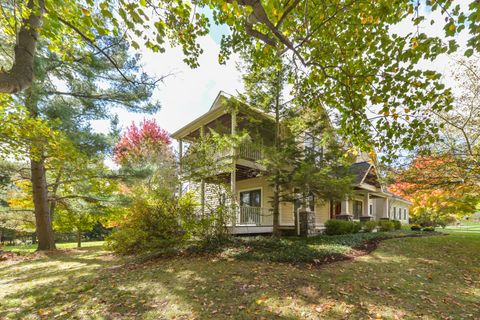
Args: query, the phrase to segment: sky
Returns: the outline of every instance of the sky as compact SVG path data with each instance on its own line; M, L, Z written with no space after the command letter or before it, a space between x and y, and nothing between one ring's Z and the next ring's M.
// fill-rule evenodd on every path
M229 33L227 26L212 25L209 35L201 38L199 42L204 51L199 60L200 67L192 69L182 61L183 55L181 48L167 48L164 54L155 53L148 49L142 49L142 64L145 72L150 75L158 77L169 74L174 74L165 79L163 83L159 83L154 93L153 99L158 99L161 105L161 109L158 113L151 115L146 114L130 113L120 109L116 110L119 118L119 125L125 129L134 121L138 123L145 118L149 119L154 118L161 127L171 133L179 129L202 114L208 111L220 90L233 94L243 90L241 76L236 67L239 60L234 54L225 65L219 65L218 56L222 34ZM92 121L92 127L94 131L107 133L110 128L109 121Z
M238 56L233 55L226 65L219 65L218 60L218 54L220 47L221 35L229 32L227 26L217 26L212 23L209 35L201 38L199 42L204 51L199 60L200 67L191 70L182 60L183 54L180 48L167 48L165 53L154 53L146 48L142 50L142 62L145 72L154 76L160 76L172 73L173 75L166 78L163 83L159 83L153 97L159 101L162 107L158 113L151 115L129 113L123 110L117 110L120 126L124 129L134 121L138 123L145 118L154 118L161 127L171 133L179 129L202 114L208 111L216 96L221 90L231 94L235 94L243 90L240 72L236 69L236 65L239 60ZM434 62L424 61L419 64L420 68L432 69L447 75L444 80L448 86L453 84L448 75L452 66L451 59L446 55L441 55ZM443 25L437 23L430 25L429 20L444 21L439 10L433 12L423 11L427 18L420 28L420 32L424 32L431 36L443 37ZM402 35L416 30L411 21L407 19L392 28L392 32ZM93 121L92 126L93 130L99 132L108 132L110 125L107 121ZM466 30L457 37L459 44L464 44L467 34ZM467 5L469 0L457 0L462 5ZM210 12L206 12L207 16L211 16Z

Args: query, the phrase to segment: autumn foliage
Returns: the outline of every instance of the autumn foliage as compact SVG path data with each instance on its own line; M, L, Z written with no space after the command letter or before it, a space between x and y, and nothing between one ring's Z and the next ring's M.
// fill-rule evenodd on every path
M395 182L389 188L390 191L407 199L413 203L411 211L413 220L425 224L438 224L446 220L452 221L452 216L458 218L467 214L473 213L480 199L479 189L476 181L469 179L470 173L465 171L467 167L458 162L462 159L459 159L446 154L440 155L420 156L415 159L409 168L399 173Z
M132 162L141 161L159 152L169 148L171 141L169 133L159 126L154 119L149 120L144 120L137 126L134 122L128 128L114 148L114 161L118 164L124 164L128 162Z

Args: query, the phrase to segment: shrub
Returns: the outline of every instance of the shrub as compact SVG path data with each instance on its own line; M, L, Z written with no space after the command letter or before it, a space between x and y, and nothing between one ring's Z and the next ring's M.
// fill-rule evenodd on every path
M325 222L325 234L332 235L343 234L354 233L354 229L356 228L354 222L351 221L339 220L332 219Z
M377 226L377 222L373 220L369 221L366 221L363 226L363 230L366 232L372 232Z
M350 233L356 233L360 232L362 228L362 224L360 222L356 221L352 222L352 232Z
M424 226L423 231L427 231L430 232L435 231L435 228L432 226L428 226L426 227L425 228Z
M401 222L398 220L392 220L392 221L394 225L394 229L396 230L400 230L402 226Z
M378 224L380 231L386 232L391 231L394 229L394 223L392 221L388 220L380 220L378 223Z
M184 226L186 221L192 221L194 218L194 203L191 197L177 199L173 197L166 197L159 199L147 199L140 197L136 197L125 215L124 219L115 231L106 239L108 248L120 254L127 254L149 252L160 250L170 249L181 245L192 235Z
M411 230L414 231L419 231L421 230L421 226L417 224L412 224L410 227Z

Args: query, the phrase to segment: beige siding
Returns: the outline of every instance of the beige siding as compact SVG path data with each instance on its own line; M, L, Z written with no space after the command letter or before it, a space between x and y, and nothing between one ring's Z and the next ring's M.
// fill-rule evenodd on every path
M294 225L294 223L293 204L290 202L285 202L287 203L282 203L280 207L280 224L283 225Z
M330 219L330 204L328 201L324 201L324 202L316 204L315 207L315 221L317 225L319 224L323 224L328 220Z
M409 206L407 203L400 201L392 199L390 201L390 219L395 219L400 221L405 224L409 224ZM394 208L396 208L396 219L394 216ZM406 208L406 220L404 216L404 211ZM399 215L399 209L401 213L400 217Z
M258 188L262 190L262 207L267 208L272 208L271 201L273 194L273 190L264 176L255 178L237 181L237 197L239 197L240 192L246 190L258 189ZM281 203L280 208L280 225L294 225L293 204L291 203Z

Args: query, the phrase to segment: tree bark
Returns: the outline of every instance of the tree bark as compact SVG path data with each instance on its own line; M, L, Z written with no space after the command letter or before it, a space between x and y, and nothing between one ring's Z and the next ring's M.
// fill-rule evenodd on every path
M5 93L14 93L22 91L31 86L33 79L33 68L34 60L38 39L38 30L41 25L43 12L44 12L44 0L38 0L36 4L34 0L30 0L28 3L28 8L32 10L28 18L23 20L19 31L17 35L17 39L14 51L14 60L11 69L7 71L0 69L0 92Z
M43 158L38 160L31 160L31 178L33 198L35 216L36 226L36 230L38 241L37 251L48 250L56 250L54 239L52 224L48 199L48 192L44 160Z
M81 230L79 229L77 229L77 247L80 248L81 248L81 235L82 237Z
M280 171L277 167L274 174L274 191L272 200L273 204L273 236L277 237L281 235L279 218L280 216ZM275 153L277 157L280 151L280 87L279 89L280 83L278 83L278 87L276 88L275 105L275 142L274 140Z

